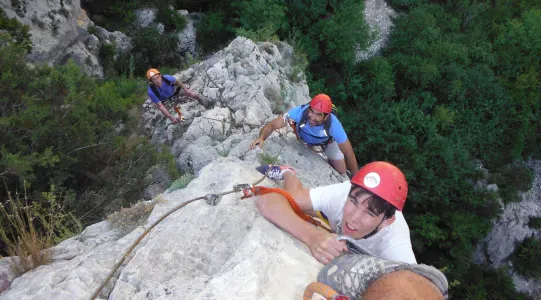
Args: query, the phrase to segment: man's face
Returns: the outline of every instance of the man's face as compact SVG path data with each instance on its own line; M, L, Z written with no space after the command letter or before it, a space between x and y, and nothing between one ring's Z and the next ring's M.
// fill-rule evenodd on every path
M378 230L390 224L394 221L394 217L384 220L384 213L377 214L377 213L369 209L369 204L372 194L369 193L359 188L354 186L350 191L348 198L344 206L342 222L342 234L353 238L354 239L360 239L372 232L379 226Z
M161 74L157 74L155 75L150 78L150 82L155 86L160 87L162 82L162 79Z
M312 108L313 107L309 107L308 110L308 121L310 126L318 126L322 124L329 116L329 114L326 115L322 112Z

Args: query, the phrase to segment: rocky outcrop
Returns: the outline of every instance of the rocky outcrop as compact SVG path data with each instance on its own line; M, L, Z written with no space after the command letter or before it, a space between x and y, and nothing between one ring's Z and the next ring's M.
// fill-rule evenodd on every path
M165 33L168 34L175 34L178 40L178 44L176 48L177 54L184 56L189 53L193 57L197 55L196 40L196 30L193 24L201 18L198 13L190 13L185 10L177 10L176 13L182 16L186 19L186 25L184 29L173 33ZM158 9L154 8L143 8L135 11L136 19L135 17L134 25L139 28L156 28L160 33L164 34L164 25L158 22L157 21Z
M385 47L393 27L393 18L397 16L397 13L387 4L385 0L365 0L364 3L365 7L364 12L365 20L371 31L377 38L364 50L357 49L356 54L356 62L366 60L380 53L381 49Z
M541 161L530 161L526 165L533 169L535 173L534 181L530 190L521 194L522 201L517 203L513 202L506 204L502 214L499 219L494 221L492 229L485 239L479 246L473 258L476 263L488 264L493 267L497 268L503 265L510 267L508 269L514 280L517 290L533 295L537 295L541 294L541 282L538 280L524 278L512 270L512 264L509 260L510 256L514 253L518 245L527 238L534 237L541 239L541 230L530 228L528 224L530 217L541 217ZM497 190L497 186L485 184L487 189Z
M185 17L187 21L186 26L183 30L177 33L178 41L177 52L184 54L189 53L192 57L197 55L196 46L196 30L194 26L194 18L192 18L192 14L190 14L185 10L179 10L177 13Z
M78 63L88 74L99 77L104 77L103 69L99 61L99 51L102 46L108 44L115 45L117 55L131 50L131 39L119 31L111 33L100 27L96 26L87 17L85 11L81 9L79 0L50 0L46 1L34 0L22 0L18 1L0 1L0 5L4 10L9 18L15 18L20 22L29 26L33 48L27 58L33 62L53 64L62 64L71 59ZM94 28L95 34L88 33L90 27Z
M203 106L193 101L181 105L181 109L186 120L179 126L173 125L147 100L145 106L147 111L143 116L144 122L153 143L165 143L172 144L175 157L179 157L186 147L204 135L208 135L214 141L224 141L230 134L249 134L272 118L276 117L275 112L283 112L294 106L307 103L309 99L308 88L303 77L291 81L293 70L293 48L282 42L273 43L265 42L256 44L240 36L226 48L216 53L205 61L194 65L175 76L192 89L206 98L213 108L205 111Z

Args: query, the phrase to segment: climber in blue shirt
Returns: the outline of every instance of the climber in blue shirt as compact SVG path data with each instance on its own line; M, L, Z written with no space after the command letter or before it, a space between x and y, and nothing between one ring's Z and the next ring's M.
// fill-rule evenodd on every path
M261 147L266 138L275 130L284 127L289 123L292 127L298 138L310 147L319 146L323 149L331 165L335 169L341 174L345 174L348 169L351 174L355 174L358 170L357 161L353 149L341 124L337 118L332 112L332 99L327 95L323 94L319 94L312 99L309 105L304 105L298 106L290 110L285 114L268 123L261 129L259 137L251 143L250 148Z

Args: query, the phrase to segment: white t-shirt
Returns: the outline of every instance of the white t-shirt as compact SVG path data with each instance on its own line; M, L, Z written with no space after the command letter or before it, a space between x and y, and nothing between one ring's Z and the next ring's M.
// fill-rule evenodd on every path
M395 217L395 221L390 225L385 227L370 237L365 239L355 240L355 244L370 251L381 258L388 260L410 263L417 263L412 248L410 239L409 228L403 216L402 212L396 210ZM322 211L327 217L332 229L336 232L341 225L343 213L343 209L348 197L351 186L351 182L347 181L346 182L310 189L310 197L314 210Z

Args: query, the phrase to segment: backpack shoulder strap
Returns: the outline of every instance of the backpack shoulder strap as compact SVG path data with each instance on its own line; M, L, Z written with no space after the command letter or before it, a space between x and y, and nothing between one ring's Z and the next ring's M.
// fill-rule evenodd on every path
M330 138L330 129L332 122L332 112L324 122L324 129L326 136Z
M168 79L164 76L162 76L162 80L168 84L168 85L172 85L173 83Z
M306 123L308 119L308 109L305 109L309 104L310 103L306 103L306 104L301 105L301 110L304 109L300 122L298 123L297 124L297 130L299 127L303 127Z
M153 84L149 84L149 85L151 89L159 100L160 96L160 95L158 91L154 85Z
M330 129L332 122L332 112L331 115L327 118L323 124L325 135L330 138ZM306 123L308 119L308 109L303 110L303 114L300 121L297 125L297 129L299 129L299 127L303 127ZM305 104L300 107L304 109L309 103Z

